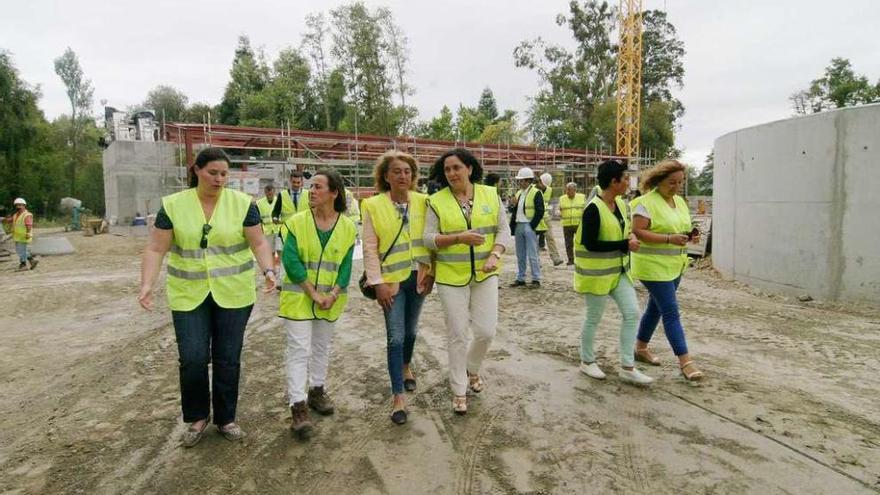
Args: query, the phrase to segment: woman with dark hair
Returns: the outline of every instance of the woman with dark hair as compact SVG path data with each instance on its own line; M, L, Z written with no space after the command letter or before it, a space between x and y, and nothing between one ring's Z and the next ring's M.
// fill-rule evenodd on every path
M445 317L449 363L449 380L453 395L452 407L455 414L467 413L467 390L480 394L484 385L479 373L481 365L495 334L498 316L498 280L496 276L500 271L500 259L510 239L505 212L495 188L478 184L482 177L482 168L478 160L465 149L457 148L444 153L432 167L431 177L441 185L441 189L430 196L424 231L424 243L427 248L436 252L436 281ZM469 325L473 331L473 338L468 330Z
M194 163L189 189L164 197L148 244L142 256L141 283L138 301L147 310L153 310L152 292L166 252L171 251L167 269L167 295L177 339L183 420L191 425L184 433L182 442L185 447L192 447L200 440L207 425L213 402L214 422L223 436L232 441L241 439L244 433L235 422L244 331L255 300L255 280L252 253L262 269L267 293L275 289L275 279L271 250L262 231L260 214L249 195L225 188L230 162L225 153L217 148L206 148L199 153ZM212 363L212 379L209 385L208 363Z
M319 171L313 176L308 197L311 209L292 215L285 224L289 233L285 242L282 259L285 270L278 315L286 320L287 346L286 366L288 395L292 418L291 432L300 439L309 438L312 429L308 410L309 406L321 415L334 414L334 406L325 389L331 339L335 324L347 304L347 289L350 280L353 251L357 230L352 220L345 216L346 206L345 191L341 176L336 171Z
M412 360L422 302L433 286L430 256L422 240L427 204L427 196L414 191L418 172L418 165L413 156L393 149L379 157L374 168L375 187L379 193L363 201L364 267L368 283L376 288L377 302L383 310L386 329L388 370L393 398L391 419L396 425L407 422L405 391L415 391L417 382L410 366Z
M633 201L633 231L642 243L640 251L632 255L632 276L640 280L649 292L648 304L640 322L635 351L636 360L659 366L660 361L648 349L648 345L661 316L666 336L678 360L682 375L689 381L697 381L704 377L690 357L679 313L676 292L688 262L686 245L691 238L699 239L699 231L692 233L692 224L687 203L678 193L685 181L685 166L676 160L665 160L643 173L641 184L642 195Z
M638 385L649 385L654 381L634 367L634 342L639 311L637 298L630 273L629 253L639 251L640 243L631 232L629 209L623 196L628 188L626 177L627 166L613 160L609 160L599 164L597 180L602 192L591 200L583 212L582 219L576 233L574 289L585 296L586 314L581 337L581 372L595 379L605 379L605 374L598 366L593 351L593 341L609 297L614 300L621 315L621 325L619 343L620 368L617 374L622 381Z

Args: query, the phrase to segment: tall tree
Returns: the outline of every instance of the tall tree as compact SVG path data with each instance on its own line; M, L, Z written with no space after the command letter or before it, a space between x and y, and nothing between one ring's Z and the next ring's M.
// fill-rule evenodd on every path
M676 28L669 22L665 12L658 10L647 10L643 14L642 61L642 100L647 103L658 101L670 102L677 120L683 115L684 108L680 101L673 97L672 89L682 89L684 74L683 58L685 54L684 43L678 39Z
M832 58L830 65L826 68L823 76L812 81L808 89L799 91L792 95L790 99L796 114L803 115L838 108L880 101L880 81L875 85L871 85L866 76L856 74L849 60L845 58Z
M188 98L183 92L167 85L159 85L149 92L146 99L143 104L144 107L153 111L160 122L164 119L169 122L180 121L185 114L187 108Z
M311 59L315 69L314 86L320 97L324 120L324 124L321 128L327 130L337 130L331 121L330 79L331 75L327 52L327 46L329 31L323 13L313 13L306 16L306 26L307 30L302 39L302 45Z
M482 90L478 104L477 109L487 120L491 121L495 120L498 115L498 111L496 101L492 91L488 86Z
M312 78L311 69L307 60L295 48L286 48L280 52L273 66L272 79L266 91L274 106L274 117L275 125L282 126L288 121L292 128L313 130L323 128L319 115L320 111L318 102L314 94L314 89L310 83Z
M390 74L393 80L396 91L400 99L400 103L397 110L400 134L406 135L411 131L410 126L417 113L414 107L407 106L406 97L414 94L413 88L406 82L407 66L409 60L408 47L408 39L402 29L396 23L390 9L381 7L378 11L378 19L385 27L384 31L385 36L386 56L391 69Z
M223 98L218 108L218 118L220 123L234 125L238 125L240 118L239 112L242 104L248 96L263 90L268 83L269 75L269 70L263 56L257 54L251 47L249 37L240 35L230 74L230 80L225 89Z
M455 134L453 114L448 106L444 105L439 114L428 122L420 124L416 129L415 134L424 138L450 141L455 139Z
M30 87L21 80L8 52L0 50L0 205L9 205L14 197L25 194L25 187L23 175L25 170L28 150L37 142L44 119L36 104L40 96L38 90Z
M92 103L94 90L90 80L85 77L77 56L69 46L61 57L54 60L56 74L63 80L71 106L71 115L69 124L70 154L68 169L70 196L76 196L76 171L83 158L79 153L81 140L89 119L89 113Z

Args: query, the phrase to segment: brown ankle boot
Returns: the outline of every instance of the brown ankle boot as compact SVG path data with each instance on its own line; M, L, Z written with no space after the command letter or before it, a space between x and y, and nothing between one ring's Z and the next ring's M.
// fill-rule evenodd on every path
M300 401L291 406L290 405L292 420L290 428L293 435L301 439L306 439L310 437L313 427L309 419L309 415L308 408L305 401Z
M308 406L317 412L322 415L332 415L334 412L334 406L331 400L325 391L323 386L318 387L313 387L308 390Z

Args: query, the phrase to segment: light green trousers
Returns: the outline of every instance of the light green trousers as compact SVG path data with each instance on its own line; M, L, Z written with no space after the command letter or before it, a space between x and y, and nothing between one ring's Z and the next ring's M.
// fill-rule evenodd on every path
M586 308L586 314L581 337L581 360L585 363L595 363L593 344L596 332L603 315L606 304L609 298L614 300L622 317L619 347L621 367L634 367L634 349L639 317L638 301L634 287L627 277L621 276L617 287L607 296L585 294Z

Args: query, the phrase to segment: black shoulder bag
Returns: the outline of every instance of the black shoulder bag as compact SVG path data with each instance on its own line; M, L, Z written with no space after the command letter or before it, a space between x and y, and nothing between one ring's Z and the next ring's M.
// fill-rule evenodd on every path
M357 283L364 297L374 300L377 298L375 287L367 283L367 276L365 270ZM380 264L387 258L399 238L405 224L403 218L401 221L401 226L393 241L381 259Z

